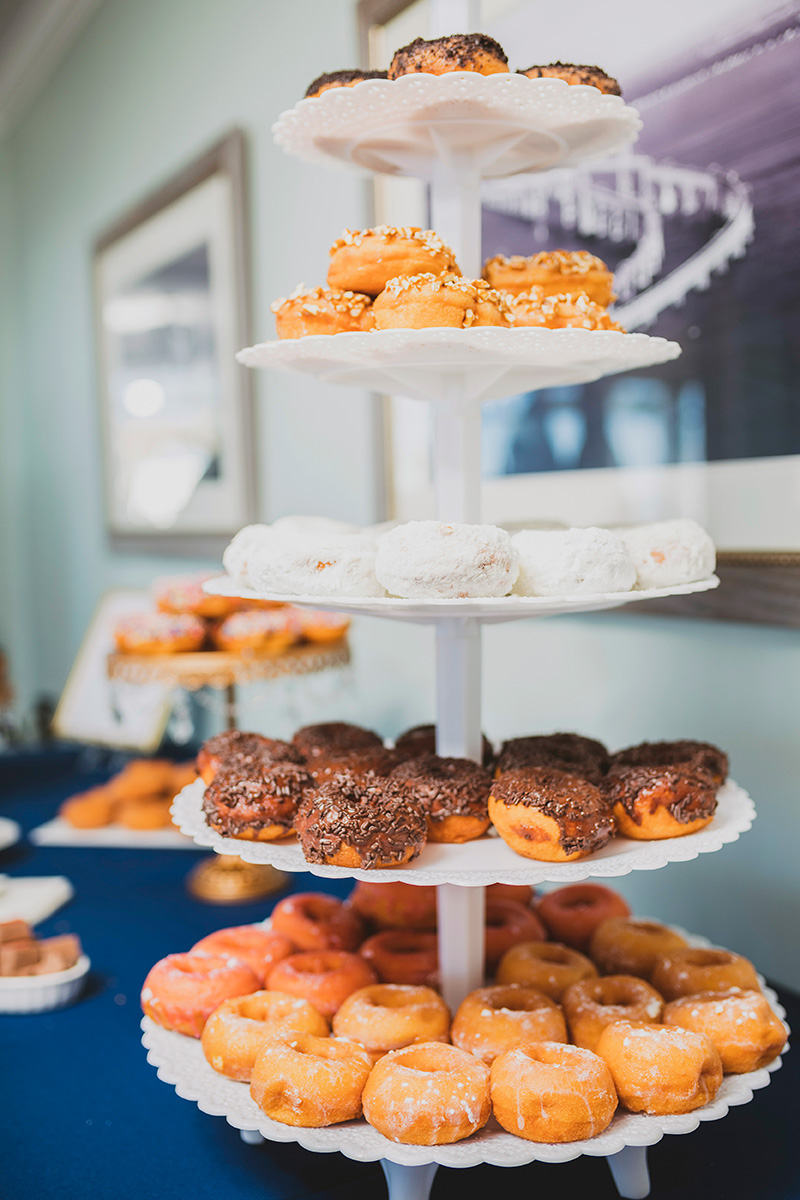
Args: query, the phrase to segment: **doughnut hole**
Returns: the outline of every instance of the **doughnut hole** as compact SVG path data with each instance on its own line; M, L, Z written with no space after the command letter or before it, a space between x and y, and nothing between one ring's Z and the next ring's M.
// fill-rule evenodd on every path
M500 1054L523 1043L543 1041L565 1043L567 1039L567 1028L563 1013L558 1005L541 991L512 984L478 989L467 996L456 1012L451 1031L453 1044L489 1065Z

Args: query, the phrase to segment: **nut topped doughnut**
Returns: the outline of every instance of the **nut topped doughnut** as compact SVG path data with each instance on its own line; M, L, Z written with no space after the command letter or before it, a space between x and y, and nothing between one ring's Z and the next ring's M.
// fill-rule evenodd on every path
M226 1000L213 1012L204 1027L201 1038L204 1055L214 1070L230 1078L246 1082L250 1080L255 1059L266 1041L299 1033L308 1033L325 1038L329 1033L328 1022L311 1004L300 998L273 991L259 991L248 995Z
M293 738L293 744L311 765L317 759L335 758L350 753L383 749L383 743L378 734L360 726L344 722L328 722L304 726L297 730Z
M252 1068L250 1096L271 1120L292 1126L317 1128L360 1117L362 1109L361 1097L372 1066L372 1059L362 1047L343 1039L316 1036L309 1033L298 1033L265 1041Z
M270 762L261 760L241 767L237 762L220 770L206 789L201 806L208 826L220 835L250 841L273 841L290 835L298 806L306 793L314 784L305 768L289 761Z
M684 947L662 954L653 965L650 977L653 984L668 1001L704 991L723 991L733 988L760 991L761 987L758 975L752 963L742 956L726 950L713 948Z
M580 883L556 889L543 895L539 901L537 911L552 937L579 951L588 951L592 936L600 923L612 917L628 917L631 911L623 897L611 889L595 883Z
M581 291L546 296L540 300L530 293L523 293L508 301L512 324L516 327L538 327L551 329L580 328L591 330L610 330L625 333L625 329L611 318L605 307L598 304Z
M592 962L577 951L559 943L532 940L520 943L508 949L499 963L496 975L498 984L516 984L537 989L556 1001L560 1000L567 988L583 979L595 977L598 971Z
M714 572L716 561L715 545L709 534L695 521L689 517L670 520L623 529L620 533L636 566L638 587L642 589L669 587L709 578Z
M549 767L582 777L596 784L604 777L609 765L610 757L606 748L600 741L572 733L555 733L550 735L528 736L509 739L502 744L496 767L497 774L529 767Z
M710 773L717 785L723 784L728 777L729 767L729 758L725 752L712 744L691 740L679 740L650 743L644 742L617 752L613 755L612 764L615 768L624 766L651 767L668 765L672 766L690 764L699 766Z
M478 597L499 597L509 594L517 576L518 567L510 536L503 530L491 525L447 524L435 521L412 521L392 529L379 539L375 568L378 579L392 595L416 599L436 599Z
M198 1039L209 1016L224 1000L258 991L259 978L248 965L236 958L193 951L188 953L171 954L162 959L151 968L144 982L141 994L141 1005L145 1014L161 1026Z
M640 978L627 975L609 975L602 978L586 978L571 985L564 993L561 1000L569 1028L570 1040L575 1044L595 1051L601 1033L606 1026L618 1021L660 1022L664 1002L658 991Z
M426 272L411 276L405 275L392 278L374 302L372 310L376 329L419 329L435 327L469 328L481 326L509 327L512 323L507 303L503 296L484 281Z
M722 1082L722 1064L718 1053L710 1039L701 1034L660 1024L620 1021L605 1027L599 1039L596 1051L609 1067L620 1102L630 1111L659 1115L689 1113L713 1100Z
M272 928L294 944L299 950L323 950L334 949L351 951L356 950L364 939L365 933L363 922L356 912L334 896L321 893L295 893L278 902L271 914Z
M198 941L192 948L190 953L201 952L238 958L253 970L262 985L273 966L295 950L293 943L279 932L253 925L245 925L217 930Z
M568 1041L566 1023L560 1007L546 994L531 987L510 984L506 985L485 987L472 992L464 999L455 1014L451 1031L451 1038L454 1045L470 1053L488 1065L499 1055L519 1044L542 1041L563 1042Z
M491 786L491 775L486 768L468 759L440 757L434 754L428 754L406 761L393 769L391 779L402 784L423 807L427 822L427 837L429 842L463 843L482 836L489 827L488 797Z
M349 290L315 288L307 289L303 283L289 296L277 299L270 305L276 319L276 331L279 339L289 339L318 335L333 335L344 332L366 332L374 327L371 297Z
M561 596L631 591L636 581L636 571L631 558L621 538L610 530L591 527L565 530L525 530L513 535L512 542L519 561L519 574L513 592L520 595L548 595Z
M436 724L424 724L410 728L399 735L395 742L395 751L402 760L416 758L426 754L436 754ZM483 766L490 767L493 760L494 754L492 745L486 735L481 734Z
M598 1135L609 1125L617 1107L617 1097L611 1074L603 1060L588 1050L555 1042L540 1041L510 1049L494 1060L491 1070L491 1093L494 1115L502 1127L514 1135L534 1142L559 1143L585 1140Z
M406 864L418 856L426 840L426 819L422 806L391 780L360 781L344 775L339 775L308 794L295 815L295 828L307 861L354 868L382 868Z
M710 1038L720 1055L724 1073L747 1073L764 1067L778 1056L786 1043L787 1029L762 993L754 990L742 991L735 987L725 992L707 991L683 997L669 1002L664 1008L663 1023L701 1033Z
M418 38L395 52L388 71L388 79L396 79L406 74L425 73L439 75L456 71L469 71L487 75L498 73L508 73L508 59L499 43L484 33L456 34L430 40Z
M559 78L571 85L593 86L605 94L621 96L621 89L618 81L597 66L571 64L559 62L541 66L534 65L524 70L518 70L517 73L532 79L539 78Z
M346 87L353 87L362 81L374 79L387 79L387 71L378 70L342 69L334 72L324 73L313 80L306 90L304 98L317 98L324 92L333 88Z
M420 1042L447 1042L450 1024L450 1013L442 998L431 987L378 984L362 988L350 995L343 1003L334 1017L333 1028L336 1036L345 1037L361 1044L371 1051L387 1052Z
M297 748L284 741L268 738L260 734L235 730L227 730L208 739L202 745L197 757L197 771L206 784L210 783L221 767L235 764L243 768L258 760L303 763L303 755Z
M483 275L490 285L500 291L516 295L537 288L547 297L583 293L603 310L613 301L613 275L601 259L586 251L541 251L529 257L498 255L484 262Z
M717 808L717 787L710 773L694 763L684 766L662 767L613 766L604 782L604 789L611 805L618 830L623 835L636 840L656 840L685 836L696 832L711 823Z
M597 925L590 941L589 954L603 974L627 974L649 979L656 961L663 955L687 947L687 942L679 933L665 925L651 920L629 917L615 916L606 918Z
M368 963L357 954L338 950L306 951L289 956L274 966L268 977L267 984L270 991L279 991L308 1000L325 1018L332 1018L347 996L360 988L377 983L377 976Z
M436 934L425 930L396 928L382 931L365 940L359 948L360 955L372 965L382 983L393 984L436 986L438 982L438 947Z
M493 781L489 804L490 819L500 834L517 854L540 861L565 862L584 858L604 846L611 838L614 828L610 807L599 788L576 775L547 767L530 767L505 772Z
M383 291L389 281L398 276L416 276L427 272L437 276L446 272L457 276L461 274L452 251L433 230L423 230L418 227L400 227L382 225L366 230L345 230L342 236L331 247L328 287L338 289L346 289L376 297Z
M198 651L203 647L207 634L207 626L199 617L189 614L175 614L160 612L142 612L120 618L115 625L113 634L117 650L122 653L156 655Z
M463 1140L485 1125L491 1113L488 1068L471 1055L455 1047L436 1042L426 1042L389 1052L376 1063L363 1093L363 1111L368 1123L393 1142L417 1145L441 1145Z

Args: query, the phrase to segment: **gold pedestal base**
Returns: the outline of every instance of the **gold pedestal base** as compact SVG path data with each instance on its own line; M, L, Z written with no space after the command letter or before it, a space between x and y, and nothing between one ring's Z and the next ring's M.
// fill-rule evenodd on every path
M202 861L194 867L187 877L187 888L192 895L206 902L218 904L233 904L259 899L283 889L289 883L289 875L270 866L247 863L237 856L215 855Z

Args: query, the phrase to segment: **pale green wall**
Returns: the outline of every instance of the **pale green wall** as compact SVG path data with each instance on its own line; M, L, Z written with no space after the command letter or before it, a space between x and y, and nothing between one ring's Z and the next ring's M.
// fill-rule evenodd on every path
M183 161L234 123L247 128L252 144L254 268L258 329L269 331L268 302L300 279L317 280L332 236L363 219L363 184L346 173L323 172L286 157L271 144L270 123L316 73L355 61L349 0L306 0L292 5L261 0L108 0L0 155L0 382L3 404L0 431L0 562L0 640L10 645L23 693L60 688L99 591L114 584L144 584L165 567L162 560L110 555L103 534L89 287L89 250L96 233ZM493 736L566 728L602 736L615 746L646 737L692 736L716 740L731 750L735 774L753 793L761 812L752 832L718 854L658 872L630 876L619 884L640 910L677 921L750 954L777 979L800 986L798 899L800 642L795 631L672 621L626 614L491 627L485 634L485 726ZM324 510L352 519L369 518L376 484L369 399L286 377L261 377L259 452L265 495L263 515ZM282 690L251 721L280 734L298 717L336 715L362 720L388 734L433 714L432 636L428 630L363 620L353 632L355 669L344 693L312 680L290 714Z

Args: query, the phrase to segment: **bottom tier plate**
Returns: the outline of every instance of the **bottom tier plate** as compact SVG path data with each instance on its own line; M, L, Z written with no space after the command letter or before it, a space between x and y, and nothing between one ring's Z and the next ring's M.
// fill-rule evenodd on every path
M453 1167L469 1167L484 1163L506 1167L521 1166L533 1161L566 1162L584 1154L601 1157L616 1154L627 1146L650 1146L667 1136L692 1132L701 1122L721 1119L732 1107L750 1102L754 1092L770 1083L771 1074L781 1066L780 1057L767 1067L744 1075L726 1075L714 1101L690 1114L654 1117L618 1111L609 1128L593 1139L561 1145L532 1143L505 1132L492 1118L482 1130L460 1143L434 1147L400 1145L389 1140L363 1120L314 1129L292 1127L268 1119L251 1098L248 1085L228 1079L214 1071L204 1057L199 1040L163 1029L146 1016L141 1023L148 1062L157 1069L159 1079L173 1086L181 1098L195 1102L207 1115L224 1116L235 1129L258 1132L269 1141L296 1142L312 1152L337 1152L361 1162L384 1160L408 1166L432 1163ZM762 982L763 990L776 1012L784 1019L786 1015L774 992ZM707 939L680 931L694 946L710 947Z

